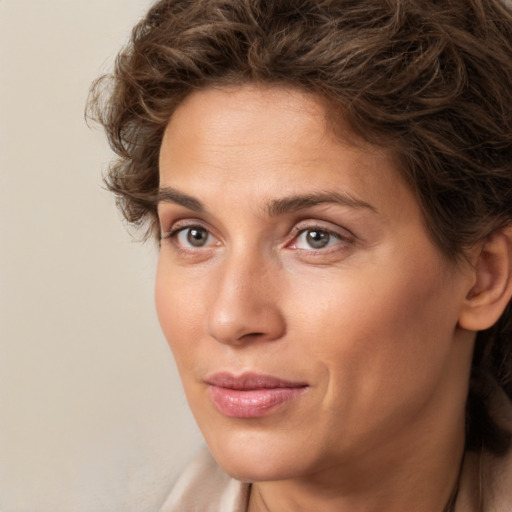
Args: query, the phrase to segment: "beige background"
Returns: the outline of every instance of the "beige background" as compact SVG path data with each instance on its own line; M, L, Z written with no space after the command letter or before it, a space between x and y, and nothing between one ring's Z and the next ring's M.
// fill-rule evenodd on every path
M102 71L108 70L117 49L127 38L131 26L144 12L149 0L0 0L0 512L146 512L157 510L180 469L201 441L184 401L169 350L159 330L152 299L155 249L132 242L117 215L110 195L101 189L101 172L111 156L100 130L88 130L82 116L90 82Z

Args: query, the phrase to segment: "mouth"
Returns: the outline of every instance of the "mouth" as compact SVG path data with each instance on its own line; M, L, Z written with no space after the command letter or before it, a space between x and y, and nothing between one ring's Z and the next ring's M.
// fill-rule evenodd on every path
M285 404L297 398L305 392L308 387L307 383L301 382L288 381L273 376L250 373L245 373L237 377L228 373L217 373L204 380L209 387L210 395L214 404L220 412L226 416L236 418L257 418L269 414Z

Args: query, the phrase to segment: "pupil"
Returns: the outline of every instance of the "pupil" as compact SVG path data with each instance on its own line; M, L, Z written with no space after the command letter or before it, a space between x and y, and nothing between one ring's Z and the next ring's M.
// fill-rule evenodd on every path
M330 237L328 233L321 231L309 231L307 234L307 240L309 245L314 248L323 248L328 244Z
M207 237L206 230L202 229L195 228L191 228L188 232L187 237L188 242L193 246L198 247L203 246L206 241Z

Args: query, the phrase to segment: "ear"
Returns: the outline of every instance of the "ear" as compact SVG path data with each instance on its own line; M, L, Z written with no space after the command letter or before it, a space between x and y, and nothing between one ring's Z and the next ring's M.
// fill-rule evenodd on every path
M495 324L505 309L512 296L512 226L508 226L490 234L475 250L474 266L473 270L474 278L473 284L466 297L459 318L459 324L462 328L472 331L484 330Z

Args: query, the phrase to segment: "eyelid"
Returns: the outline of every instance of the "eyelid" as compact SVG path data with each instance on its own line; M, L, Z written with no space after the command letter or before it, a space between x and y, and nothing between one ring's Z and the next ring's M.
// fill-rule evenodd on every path
M204 229L211 233L211 229L202 221L200 219L192 218L185 219L181 219L170 222L170 228L166 231L161 232L160 237L161 240L168 239L174 236L178 232L184 229L189 228L197 228ZM161 226L163 227L164 222L161 222Z
M310 220L305 220L298 223L292 228L292 235L294 238L304 231L311 231L316 230L323 231L338 237L343 240L355 240L356 236L347 228L335 225L330 222L312 219Z
M349 230L340 226L333 227L332 223L315 219L301 221L293 227L290 240L286 243L285 248L295 251L303 257L310 258L334 257L334 255L343 253L351 248L356 241L356 236ZM312 232L317 230L328 234L336 239L335 243L329 243L324 247L314 248L316 247L299 247L300 243L299 238L308 231Z

